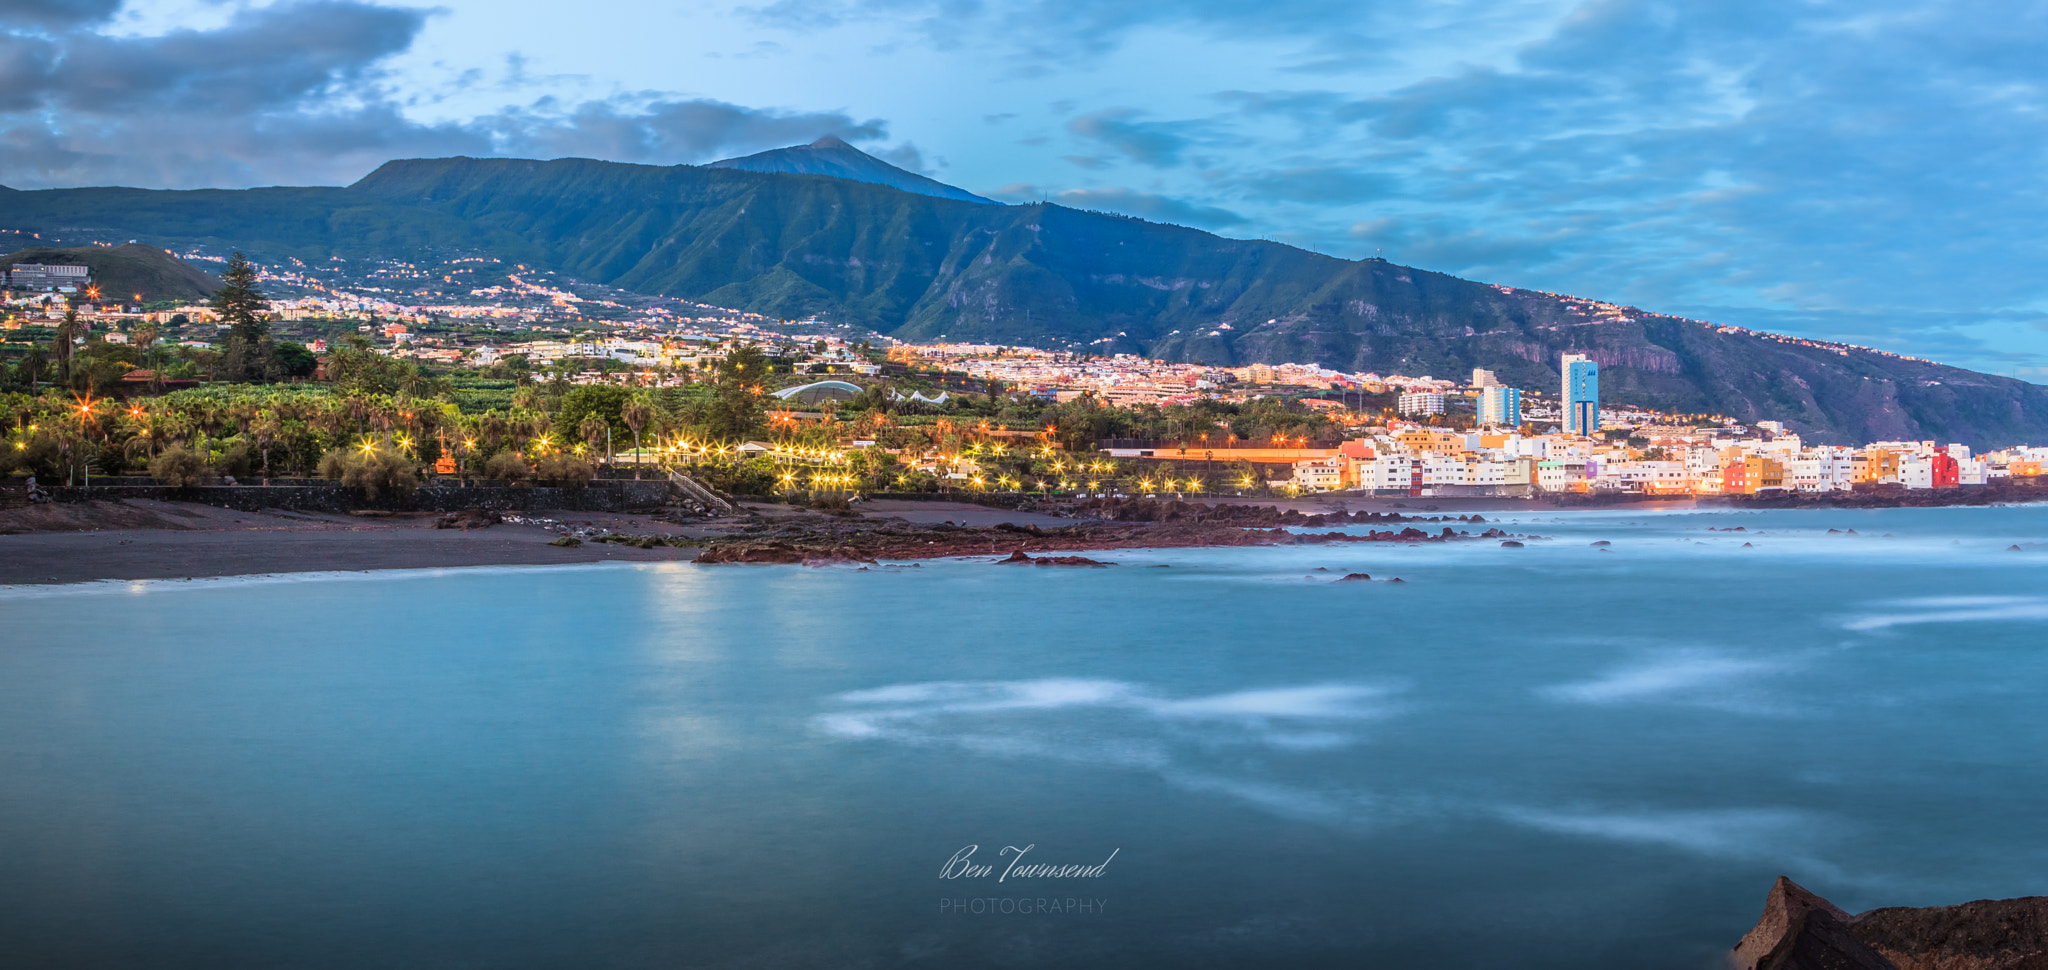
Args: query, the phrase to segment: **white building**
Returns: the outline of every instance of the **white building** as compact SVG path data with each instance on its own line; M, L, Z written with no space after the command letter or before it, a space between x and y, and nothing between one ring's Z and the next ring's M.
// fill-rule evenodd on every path
M1341 488L1345 461L1338 458L1323 459L1306 459L1294 462L1293 483L1304 491L1329 491Z
M1411 391L1402 393L1398 399L1398 412L1405 415L1424 414L1441 414L1445 412L1445 397L1440 391Z

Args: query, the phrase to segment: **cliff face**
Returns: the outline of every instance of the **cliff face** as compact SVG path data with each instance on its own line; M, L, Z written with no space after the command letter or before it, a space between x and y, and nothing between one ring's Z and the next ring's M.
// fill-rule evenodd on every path
M1915 908L1883 908L1852 916L1782 876L1772 888L1760 921L1736 946L1729 961L1738 970L2048 970L2048 896L1976 901L1952 906Z

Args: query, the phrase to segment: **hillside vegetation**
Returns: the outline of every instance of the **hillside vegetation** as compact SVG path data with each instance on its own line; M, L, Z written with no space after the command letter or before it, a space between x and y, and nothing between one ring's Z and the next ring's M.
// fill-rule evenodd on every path
M139 244L126 244L112 247L34 248L19 250L0 257L0 267L23 263L84 265L90 269L94 283L107 300L150 302L165 300L190 301L203 300L222 285L217 278L156 247Z
M824 176L598 162L450 158L390 162L351 187L176 191L103 188L0 193L9 223L51 231L243 249L259 260L490 255L551 268L595 282L786 317L817 313L905 338L1013 342L1226 364L1299 361L1352 370L1447 375L1487 366L1509 382L1546 392L1556 383L1559 354L1586 353L1603 364L1602 388L1607 399L1675 410L1780 420L1818 440L1842 442L1933 437L1983 447L2048 439L2048 387L1879 353L1793 341L1460 279L1377 260L1347 261L1270 242L1227 239L1196 230L1050 205L997 206L938 198Z

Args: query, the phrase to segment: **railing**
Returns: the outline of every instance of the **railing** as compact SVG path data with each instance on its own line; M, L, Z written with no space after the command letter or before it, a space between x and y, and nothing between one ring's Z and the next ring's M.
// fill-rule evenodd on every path
M736 507L691 477L678 470L671 469L669 473L669 481L685 494L708 508L731 514L738 512Z

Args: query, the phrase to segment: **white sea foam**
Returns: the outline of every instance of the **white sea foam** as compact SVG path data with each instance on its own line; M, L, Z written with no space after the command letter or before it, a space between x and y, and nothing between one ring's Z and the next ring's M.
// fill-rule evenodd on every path
M1520 807L1497 808L1495 814L1504 820L1548 832L1623 842L1661 846L1704 855L1728 857L1771 857L1800 850L1820 826L1818 818L1809 812L1781 808L1738 808L1711 810L1618 812L1591 810L1550 810Z
M1363 684L1319 684L1266 688L1178 698L1132 682L1073 678L1048 678L1028 681L938 682L898 684L840 694L834 700L841 706L812 718L815 731L852 741L882 741L924 747L947 747L989 757L1038 759L1141 771L1188 790L1225 795L1286 818L1328 821L1343 815L1338 799L1266 780L1232 777L1194 766L1208 760L1196 751L1242 744L1295 755L1328 751L1357 743L1362 722L1392 715L1396 686Z
M1983 597L1938 597L1897 601L1894 605L1905 609L1892 612L1874 613L1848 619L1842 624L1846 629L1861 631L1878 630L1897 626L1948 623L2048 620L2048 597L1987 596Z
M1538 693L1553 700L1589 704L1612 704L1691 695L1713 695L1702 699L1731 701L1730 690L1756 675L1781 672L1797 665L1791 658L1765 658L1741 657L1705 651L1684 651L1648 659L1622 667L1588 680L1539 688Z

